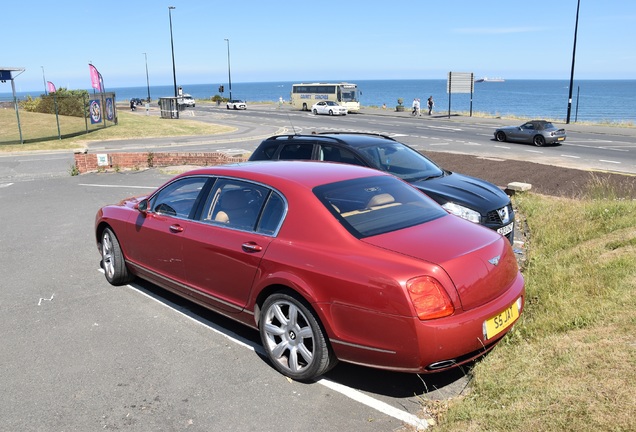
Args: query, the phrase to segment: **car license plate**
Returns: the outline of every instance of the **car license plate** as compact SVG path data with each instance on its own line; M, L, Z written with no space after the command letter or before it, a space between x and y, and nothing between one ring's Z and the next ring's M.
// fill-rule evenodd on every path
M487 340L490 339L503 331L515 322L519 316L519 312L517 306L517 302L515 302L505 310L497 315L492 317L485 321L485 335Z
M508 234L513 231L514 227L514 222L501 228L497 229L497 232L504 236Z
M558 141L562 141L565 140L565 137L558 137L557 139Z

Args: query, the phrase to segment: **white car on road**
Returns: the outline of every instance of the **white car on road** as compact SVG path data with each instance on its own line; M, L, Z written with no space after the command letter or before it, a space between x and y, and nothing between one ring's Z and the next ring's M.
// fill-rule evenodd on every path
M245 101L239 100L229 100L226 105L227 109L229 109L240 110L238 109L244 110L246 109L246 105Z
M338 115L347 115L347 109L341 106L337 103L332 101L320 101L312 106L312 111L315 115L319 114Z
M178 105L181 106L191 107L195 107L195 100L191 95L187 94L184 94L178 98L177 101Z

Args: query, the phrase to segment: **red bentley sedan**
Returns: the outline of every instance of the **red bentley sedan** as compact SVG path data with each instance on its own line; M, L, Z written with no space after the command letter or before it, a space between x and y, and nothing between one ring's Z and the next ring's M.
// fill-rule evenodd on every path
M277 370L295 380L310 380L328 371L338 360L390 370L422 373L439 371L461 365L486 353L508 332L523 310L525 287L509 242L496 232L448 214L443 208L408 184L386 173L352 165L294 161L246 163L198 169L177 176L148 196L128 199L97 211L95 233L107 281L114 285L126 284L137 276L258 330L268 358Z

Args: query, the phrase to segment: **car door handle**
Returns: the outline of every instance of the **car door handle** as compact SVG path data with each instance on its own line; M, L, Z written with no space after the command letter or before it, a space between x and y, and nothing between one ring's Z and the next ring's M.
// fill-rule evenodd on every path
M175 233L179 233L184 231L184 228L178 224L174 224L169 227L170 231Z
M242 249L246 252L260 252L263 250L262 247L255 243L251 242L247 242L243 244L242 245Z

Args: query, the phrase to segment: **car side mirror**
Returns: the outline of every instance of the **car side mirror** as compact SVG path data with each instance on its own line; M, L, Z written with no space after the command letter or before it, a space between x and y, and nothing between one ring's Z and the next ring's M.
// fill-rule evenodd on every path
M137 206L135 206L138 211L145 215L148 211L148 206L149 204L148 199L144 199L135 205Z

